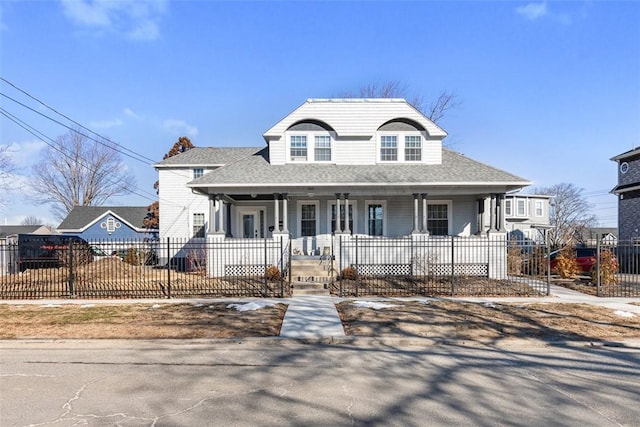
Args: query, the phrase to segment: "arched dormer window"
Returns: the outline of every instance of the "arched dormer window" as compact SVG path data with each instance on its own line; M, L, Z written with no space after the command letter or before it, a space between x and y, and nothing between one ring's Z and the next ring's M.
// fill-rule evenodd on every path
M292 162L333 162L333 146L335 138L335 132L330 126L323 122L315 120L304 120L294 124L287 129L288 160Z
M422 153L424 142L423 133L427 131L419 124L413 120L399 118L386 122L378 128L378 162L421 162L423 159Z

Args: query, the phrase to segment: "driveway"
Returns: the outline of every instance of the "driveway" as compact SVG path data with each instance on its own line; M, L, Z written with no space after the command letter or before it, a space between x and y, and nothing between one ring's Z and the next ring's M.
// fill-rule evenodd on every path
M96 340L92 341L0 341L0 426L48 425L63 426L81 425L102 426L250 425L335 426L365 425L430 426L468 425L481 426L507 425L546 426L640 426L640 351L632 349L579 346L555 347L516 347L502 348L443 345L402 346L400 341L357 346L312 344L272 339L245 340L161 341Z

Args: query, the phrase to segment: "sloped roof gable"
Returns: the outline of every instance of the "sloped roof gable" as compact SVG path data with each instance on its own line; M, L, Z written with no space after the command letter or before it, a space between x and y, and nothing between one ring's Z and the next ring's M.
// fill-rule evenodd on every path
M81 232L108 214L115 216L130 227L138 231L145 230L143 222L148 212L146 207L132 206L76 206L67 216L58 227L58 231L73 232Z

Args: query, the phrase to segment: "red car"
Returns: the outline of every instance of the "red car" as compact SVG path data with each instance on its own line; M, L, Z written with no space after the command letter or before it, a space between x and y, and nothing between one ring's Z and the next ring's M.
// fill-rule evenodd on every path
M597 248L576 248L575 251L576 257L576 261L579 267L582 272L590 273L596 268L597 260ZM551 252L550 257L550 261L551 271L556 270L557 262L557 258L561 250Z

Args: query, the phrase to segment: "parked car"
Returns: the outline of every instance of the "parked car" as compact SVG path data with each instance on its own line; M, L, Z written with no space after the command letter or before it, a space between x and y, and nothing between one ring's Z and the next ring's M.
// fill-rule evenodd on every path
M597 262L597 248L579 247L574 249L575 253L576 261L579 267L581 272L590 273L596 268ZM557 250L550 253L550 262L551 272L555 271L558 262L557 258L562 250Z

